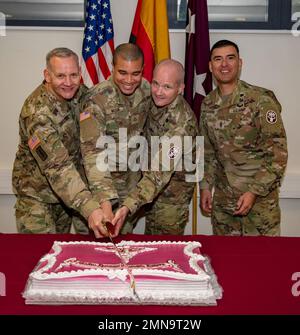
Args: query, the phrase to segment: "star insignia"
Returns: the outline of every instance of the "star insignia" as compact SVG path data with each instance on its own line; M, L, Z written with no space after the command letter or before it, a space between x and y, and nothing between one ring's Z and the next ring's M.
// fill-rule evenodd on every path
M193 93L193 97L194 97L196 93L201 95L205 97L206 95L205 88L204 90L203 84L206 78L207 74L208 73L197 74L196 71L196 66L194 69L194 78Z

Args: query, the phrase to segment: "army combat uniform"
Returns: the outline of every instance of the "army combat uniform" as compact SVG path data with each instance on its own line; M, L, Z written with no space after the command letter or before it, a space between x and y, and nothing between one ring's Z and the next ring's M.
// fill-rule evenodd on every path
M183 158L190 156L187 154L191 153L191 161L195 160L196 136L199 135L197 122L194 114L187 103L180 94L170 105L164 108L158 108L152 103L146 124L146 135L152 160L150 159L149 171L144 171L142 179L134 190L130 192L124 203L129 209L132 214L144 204L147 204L145 234L174 234L182 235L189 218L189 204L192 197L195 185L195 180L189 182L187 175L191 176L196 171L186 171L183 164ZM170 144L169 149L164 150L163 146L159 146L157 152L150 141L156 136L159 137L166 136ZM183 151L184 139L187 135L191 138L190 146ZM159 163L159 169L155 170L153 164L156 159ZM171 168L165 169L166 164L162 162L166 157L170 167ZM178 143L174 137L180 138ZM182 169L178 169L179 164L181 164Z
M81 148L84 165L90 189L94 192L99 192L103 200L111 200L115 208L121 205L130 190L134 189L141 177L141 170L133 171L129 169L127 163L133 149L128 148L128 142L135 136L141 136L146 119L148 102L150 94L150 87L147 81L143 80L141 84L131 96L124 95L114 83L111 76L109 79L91 88L87 96L84 106L84 110L80 116L80 126ZM122 229L121 234L132 232L137 217L131 216L126 222ZM109 166L102 168L99 166L101 158L107 158ZM112 146L114 149L110 153L105 145L112 141L116 144Z
M61 102L51 93L47 90L45 84L42 84L25 100L19 119L19 129L20 141L13 168L13 188L17 198L16 207L16 219L18 231L22 233L66 233L70 231L72 220L77 233L89 233L86 220L95 208L99 208L99 199L91 194L87 186L83 167L81 163L79 132L79 102L86 89L82 86L70 103L66 101Z
M250 85L243 81L239 81L233 93L229 96L221 97L217 88L203 100L200 124L200 131L205 140L205 168L204 177L200 184L200 189L214 189L212 216L213 233L223 235L280 235L280 212L278 194L278 190L287 162L287 147L286 136L281 117L281 107L274 94L266 89ZM257 195L254 205L246 216L233 216L239 197L248 190Z

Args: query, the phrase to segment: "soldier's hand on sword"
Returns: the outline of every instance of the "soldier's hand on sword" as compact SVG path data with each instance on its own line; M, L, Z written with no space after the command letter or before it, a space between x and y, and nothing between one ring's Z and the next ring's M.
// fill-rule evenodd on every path
M102 209L104 217L104 222L107 222L112 223L113 219L114 219L114 215L112 211L112 206L110 201L105 201L100 204L100 208Z
M103 210L100 208L96 209L90 214L90 215L88 219L88 225L91 230L93 230L94 233L96 238L100 238L107 237L108 235L108 233L106 227L103 223L106 222L104 218L105 216Z
M116 237L119 233L129 212L129 209L125 206L123 206L119 209L118 209L112 222L112 225L115 227L113 237Z

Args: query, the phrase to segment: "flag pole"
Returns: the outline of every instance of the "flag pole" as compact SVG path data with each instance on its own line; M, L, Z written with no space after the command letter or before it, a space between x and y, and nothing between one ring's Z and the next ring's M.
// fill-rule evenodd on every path
M187 0L187 14L186 37L185 64L185 84L184 97L190 105L194 112L198 120L200 119L201 105L203 98L212 90L212 81L211 72L209 71L210 51L209 25L208 20L207 0ZM194 191L192 203L192 233L197 235L198 193L198 184ZM203 82L199 83L200 75L205 77ZM198 90L201 85L202 89Z
M197 234L197 218L198 204L197 197L198 183L196 183L196 185L194 189L193 197L192 202L192 234L195 235Z

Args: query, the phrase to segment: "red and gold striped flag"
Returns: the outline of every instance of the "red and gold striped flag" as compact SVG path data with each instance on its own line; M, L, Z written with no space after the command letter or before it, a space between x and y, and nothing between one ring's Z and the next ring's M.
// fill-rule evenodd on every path
M153 69L155 65L161 60L166 58L170 58L169 33L168 28L168 21L166 0L138 0L135 16L130 37L130 42L138 45L143 50L145 61L143 75L149 82L151 82Z

